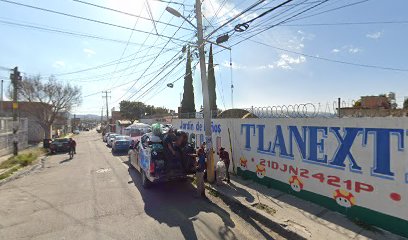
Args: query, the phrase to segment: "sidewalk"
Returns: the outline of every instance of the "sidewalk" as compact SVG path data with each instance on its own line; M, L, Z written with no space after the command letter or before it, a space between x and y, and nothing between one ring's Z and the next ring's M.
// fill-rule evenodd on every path
M237 202L250 209L257 212L257 214L278 224L285 229L307 239L385 239L389 240L394 239L402 239L404 238L390 233L384 230L362 224L358 225L339 213L334 212L310 202L297 198L292 195L272 189L249 180L243 180L240 176L231 176L231 182L228 186L225 182L222 186L208 185L208 186L219 193L221 197L232 201ZM270 208L270 214L263 210L262 211L253 206L260 202Z

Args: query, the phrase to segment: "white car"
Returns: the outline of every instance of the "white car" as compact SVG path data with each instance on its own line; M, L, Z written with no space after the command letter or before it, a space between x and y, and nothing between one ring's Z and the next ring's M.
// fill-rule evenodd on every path
M75 134L79 134L81 132L77 129L72 132Z
M116 136L119 136L119 134L111 133L107 138L107 146L110 147L111 147Z

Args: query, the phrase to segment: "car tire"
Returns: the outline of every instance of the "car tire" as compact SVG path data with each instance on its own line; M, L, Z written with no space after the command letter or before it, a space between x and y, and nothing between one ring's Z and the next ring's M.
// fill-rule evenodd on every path
M151 182L148 180L144 171L141 171L142 183L143 188L146 189L150 188Z

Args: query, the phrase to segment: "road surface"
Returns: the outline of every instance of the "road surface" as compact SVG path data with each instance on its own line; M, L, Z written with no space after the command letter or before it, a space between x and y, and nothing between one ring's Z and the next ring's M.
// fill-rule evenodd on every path
M0 186L0 239L186 239L256 239L269 238L265 230L258 226L249 226L239 217L220 204L216 204L208 200L194 198L195 188L191 185L190 181L170 183L154 187L148 190L142 188L140 175L133 169L129 169L127 163L127 156L114 156L101 140L100 134L93 132L83 132L75 138L78 142L77 153L73 159L69 160L67 154L59 154L48 157L44 168L29 175Z

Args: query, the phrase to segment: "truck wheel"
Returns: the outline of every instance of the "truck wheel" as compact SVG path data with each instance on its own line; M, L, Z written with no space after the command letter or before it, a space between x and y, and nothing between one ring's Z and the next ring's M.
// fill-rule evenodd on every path
M151 183L147 178L144 171L143 170L141 174L142 176L142 184L143 188L147 189L148 188L150 187Z

